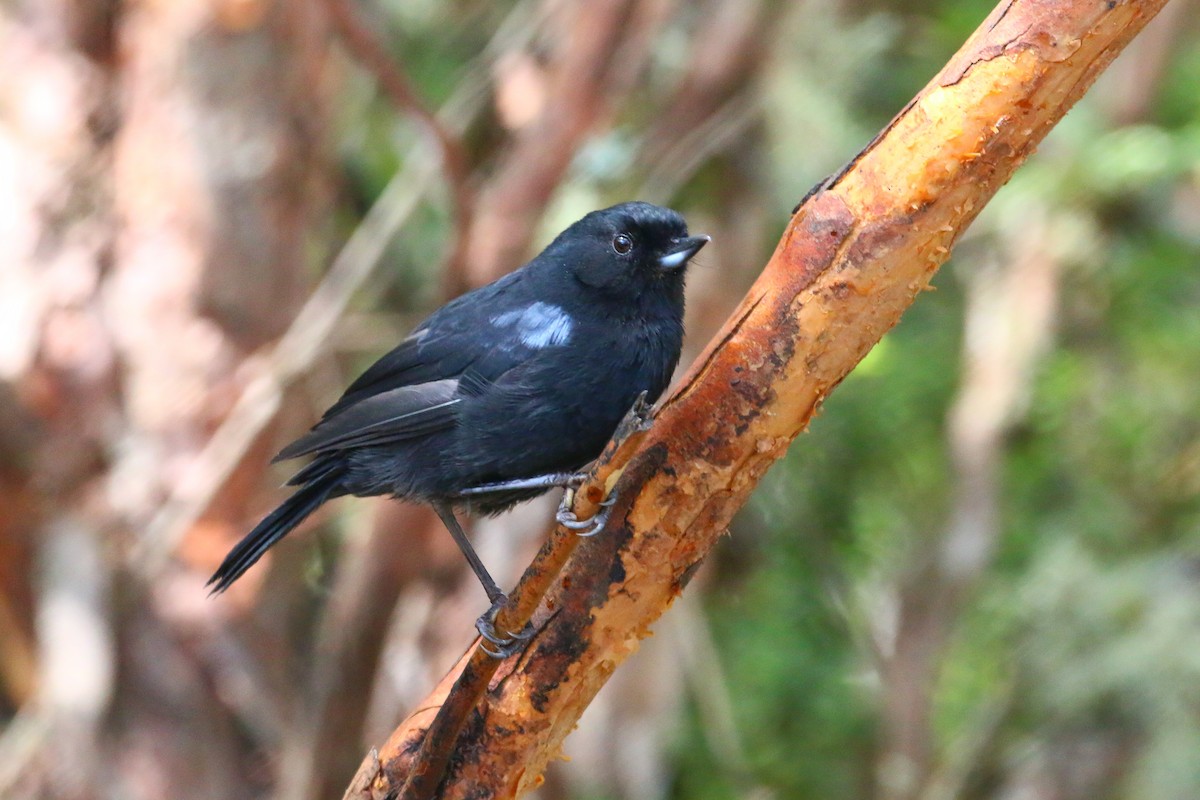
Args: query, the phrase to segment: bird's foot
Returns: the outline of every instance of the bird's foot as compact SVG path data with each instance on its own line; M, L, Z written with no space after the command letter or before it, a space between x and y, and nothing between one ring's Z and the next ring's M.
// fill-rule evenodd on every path
M579 519L571 508L574 497L574 490L569 490L565 493L555 516L557 522L582 537L590 537L600 532L608 522L611 513L611 509L618 499L618 494L615 489L610 492L609 496L599 503L600 509L596 514L584 519Z
M480 646L483 651L492 657L503 660L521 651L534 633L533 624L527 623L521 631L517 633L499 631L495 624L497 616L502 609L506 607L508 600L506 596L501 595L494 600L492 605L476 622L476 627L484 642Z

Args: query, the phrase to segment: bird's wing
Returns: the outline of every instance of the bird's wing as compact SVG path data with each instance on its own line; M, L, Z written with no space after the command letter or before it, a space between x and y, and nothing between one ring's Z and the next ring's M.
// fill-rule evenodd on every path
M454 426L459 417L461 403L482 394L486 387L516 368L538 358L540 354L566 345L577 332L575 320L563 309L551 303L529 299L519 271L481 290L465 295L436 311L397 347L379 359L351 385L311 432L279 452L276 461L315 452L392 443L422 436Z
M492 317L521 300L520 273L515 272L488 286L459 297L436 311L395 348L380 358L350 385L339 400L324 413L325 420L370 397L402 387L458 377L470 368L490 380L514 366L530 354L518 349L498 347L504 331L497 330Z
M457 407L467 395L459 391L460 381L457 377L410 385L406 385L377 393L349 405L335 413L329 414L307 434L286 447L274 458L275 462L317 452L393 443L423 436L451 427L457 419Z
M419 345L427 331L419 329L404 340L396 347L381 357L351 383L339 400L324 413L323 420L336 416L348 408L369 398L402 387L445 379L454 375L452 367L434 354L422 351Z

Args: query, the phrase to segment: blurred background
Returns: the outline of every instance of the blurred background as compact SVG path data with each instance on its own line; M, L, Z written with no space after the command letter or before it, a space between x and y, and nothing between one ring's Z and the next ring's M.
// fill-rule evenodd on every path
M267 465L277 448L306 429L354 376L446 298L509 271L585 211L635 197L674 206L713 241L690 271L687 362L713 333L767 260L796 200L858 151L934 74L991 9L990 1L716 0L372 0L175 0L171 2L15 0L0 4L0 798L339 798L362 755L411 710L468 646L486 599L431 512L382 500L333 502L217 600L202 587L223 555L278 500L289 469ZM735 798L1084 800L1200 798L1200 3L1172 0L985 210L927 292L832 396L644 647L601 693L539 791L539 798ZM545 534L555 496L474 527L483 557L504 586L513 583Z

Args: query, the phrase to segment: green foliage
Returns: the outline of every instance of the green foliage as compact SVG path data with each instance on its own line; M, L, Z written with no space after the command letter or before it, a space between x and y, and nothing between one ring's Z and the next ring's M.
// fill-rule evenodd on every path
M1198 214L1200 52L1193 40L1177 48L1146 120L1124 126L1110 121L1099 98L1090 97L1075 110L988 209L937 283L940 291L920 297L901 323L827 401L822 415L758 492L755 507L762 522L756 570L713 605L711 615L738 709L737 723L750 755L751 781L786 797L859 798L869 793L879 746L876 663L869 646L880 589L903 579L933 533L946 526L952 479L946 451L945 414L961 377L960 337L965 309L954 275L968 277L1004 252L997 243L1012 239L1029 207L1048 209L1054 255L1063 266L1055 341L1037 365L1026 404L1005 444L1001 474L999 551L971 594L939 664L934 702L937 762L964 771L964 796L985 797L1040 754L1053 759L1064 738L1119 742L1124 764L1108 797L1180 798L1200 795L1200 696L1200 592L1195 561L1200 543L1200 235ZM840 133L878 119L877 107L896 109L940 66L943 54L914 53L900 35L886 59L870 51L856 65L864 91L830 110L830 93L808 112ZM681 757L680 799L734 797L737 785L713 775L712 759L693 730ZM947 3L948 11L883 24L917 29L920 41L955 47L981 17ZM787 107L783 131L807 111ZM851 154L866 138L844 144L843 157Z

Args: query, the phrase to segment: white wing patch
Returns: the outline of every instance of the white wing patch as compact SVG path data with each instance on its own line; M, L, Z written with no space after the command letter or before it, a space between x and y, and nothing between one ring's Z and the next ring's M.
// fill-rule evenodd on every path
M563 308L551 304L538 301L522 309L509 311L491 318L490 322L499 327L512 329L524 345L536 349L564 345L569 341L573 326L573 320Z

